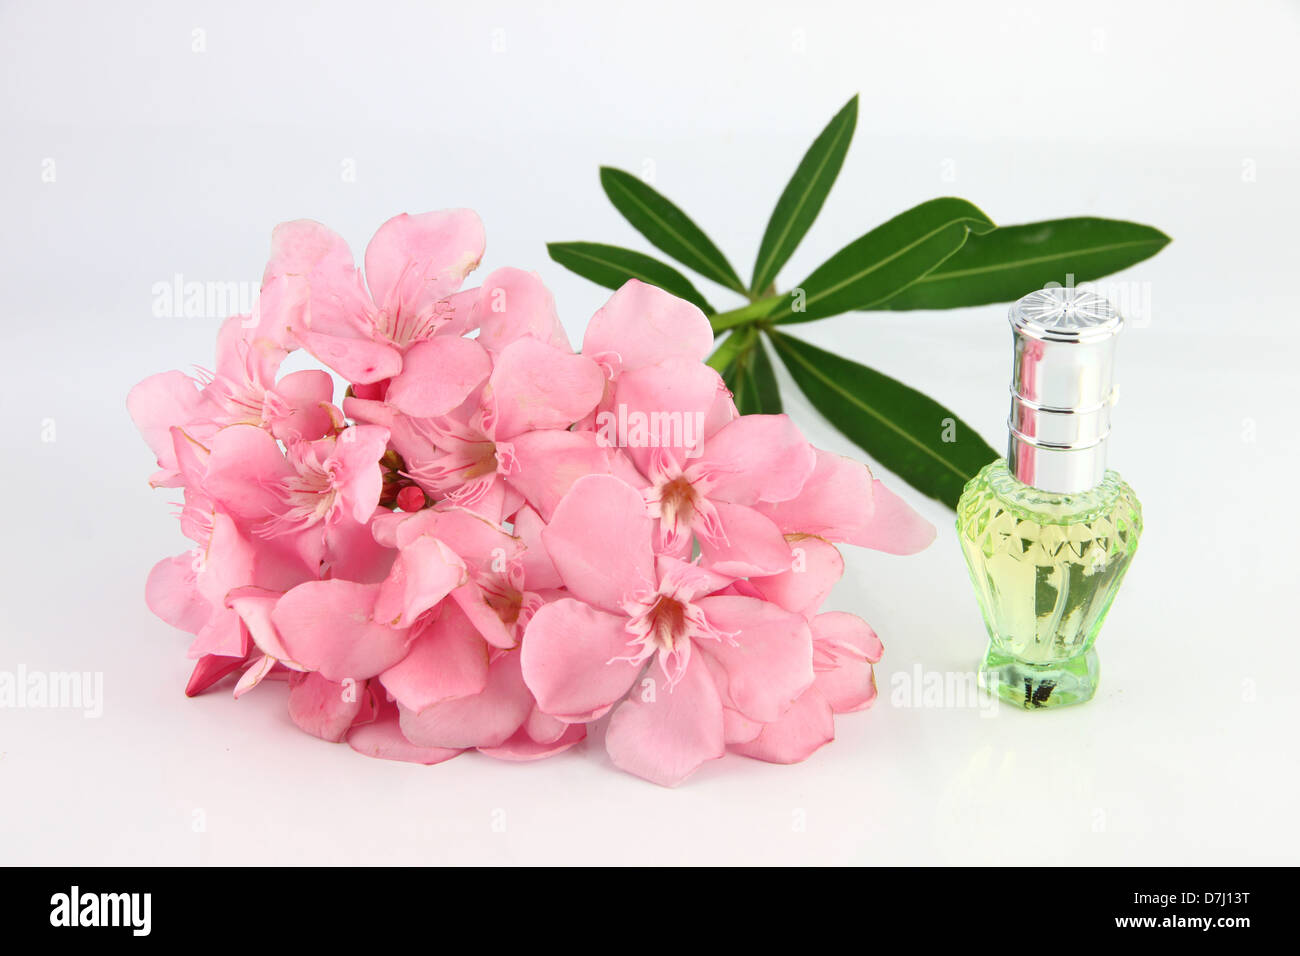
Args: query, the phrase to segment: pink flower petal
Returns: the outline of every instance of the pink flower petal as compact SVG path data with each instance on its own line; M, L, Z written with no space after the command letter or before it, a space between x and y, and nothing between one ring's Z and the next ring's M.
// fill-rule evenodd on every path
M544 517L549 517L576 480L589 474L609 474L608 454L598 443L596 436L589 432L576 432L554 429L545 429L517 435L511 442L517 470L509 475L508 482Z
M278 403L283 403L282 413L272 415L269 422L273 435L282 440L313 440L323 437L332 427L332 417L328 408L333 396L334 383L329 373L318 369L309 369L287 374L275 386L274 395Z
M347 735L348 744L358 753L371 757L428 765L440 763L459 755L464 750L459 748L420 747L407 740L400 730L398 711L394 703L383 701L374 720L351 728Z
M710 493L710 497L744 505L753 505L761 501L783 501L796 496L813 473L816 462L814 451L787 415L746 415L731 422L708 439L699 466L717 470L718 478Z
M721 429L740 416L730 391L723 382L719 380L717 393L706 418L705 427L706 442Z
M651 463L656 457L669 459L684 467L692 456L698 455L704 440L707 417L718 390L719 376L713 369L694 360L669 359L659 364L624 372L616 381L613 410L597 414L596 425L603 444L622 447L647 477L652 477Z
M516 643L514 623L507 623L495 607L490 603L488 593L475 581L471 580L451 593L452 601L470 622L476 631L483 639L496 648L507 649L515 647Z
M880 660L883 648L878 637L867 623L855 615L842 612L827 612L814 617L811 624L815 646L829 650L836 663L831 669L819 669L816 676L816 686L836 713L854 712L869 707L878 694L872 664Z
M156 564L149 574L146 585L146 604L154 614L170 625L191 634L197 634L209 620L213 612L212 605L198 592L196 577L197 555L192 551L164 559Z
M854 544L897 555L908 555L922 551L930 545L937 535L936 528L902 499L887 488L877 479L873 479L874 510L862 533L850 542Z
M752 508L714 500L713 505L724 540L718 541L703 535L698 536L701 553L708 568L720 574L738 578L754 575L767 575L778 574L789 569L793 560L791 549L781 532L771 520Z
M796 498L775 503L768 500L757 505L758 510L771 517L785 534L803 533L816 535L834 542L846 542L898 554L914 553L926 547L936 534L934 527L873 478L864 464L816 449L816 468Z
M515 533L524 547L520 560L523 567L525 584L531 590L551 589L562 587L562 581L554 567L542 541L541 534L546 525L539 513L526 504L516 513L513 523Z
M622 600L636 592L654 588L656 582L651 541L653 523L647 514L644 500L636 490L614 477L596 475L578 479L556 508L550 524L542 533L542 539L556 569L573 595L601 610L622 615Z
M378 229L365 250L365 279L376 304L391 314L421 312L432 308L435 303L459 289L465 277L478 266L484 252L485 236L481 220L471 209L449 209L415 215L403 214L391 218Z
M472 625L455 605L445 605L436 620L422 629L403 659L380 675L379 680L398 703L408 710L419 712L443 701L475 695L483 691L487 683L489 670L488 647Z
M501 352L483 395L484 404L494 410L494 438L499 441L508 440L528 430L540 428L565 428L581 419L593 409L603 394L605 379L600 367L586 357L561 350L530 337L515 340Z
M225 319L218 331L215 371L217 377L241 383L247 381L254 385L266 387L273 383L280 365L287 354L287 350L273 342L258 338L250 315L236 315Z
M553 743L569 731L571 725L555 717L545 714L535 704L521 729L531 739L539 743Z
M269 325L285 324L289 332L301 342L308 328L321 335L365 338L373 326L370 316L373 306L366 292L346 241L322 224L309 220L281 223L273 232L271 255L263 275L263 288L275 289L276 279L286 279L284 287L276 291L288 307L289 315L271 317ZM307 328L299 327L298 303L303 295L303 283L308 301Z
M744 715L763 724L778 719L814 681L811 631L802 617L766 602L751 597L720 595L696 600L696 605L715 629L734 634L733 641L697 641L695 647L720 664L726 680L723 696Z
M452 293L437 303L435 308L439 323L437 335L462 336L473 331L477 326L480 297L480 289L476 287Z
M389 573L396 557L396 552L382 546L374 540L369 524L363 524L353 521L341 521L328 528L325 539L326 547L322 560L327 561L329 576L369 584L381 584Z
M483 282L477 307L480 333L477 341L485 348L498 353L516 339L529 336L565 352L573 352L557 313L553 297L537 273L513 268L502 268L491 273Z
M407 739L420 746L452 748L497 747L509 740L524 722L533 706L533 700L521 677L518 652L505 652L491 665L487 683L483 691L476 695L438 703L418 713L401 707L400 726Z
M179 371L172 371L150 376L132 388L127 397L127 408L140 433L154 454L161 472L153 480L155 486L172 485L177 476L174 444L170 429L175 426L184 426L193 420L202 401L202 397L194 380Z
M403 521L397 533L397 547L407 547L422 535L431 535L454 544L454 551L467 566L479 570L487 570L498 557L508 561L516 556L520 548L519 542L499 525L472 511L455 507L440 506L437 510L424 510Z
M210 450L181 428L175 426L170 432L173 446L174 460L180 475L179 483L183 484L189 494L202 493L202 487L210 458ZM158 485L151 478L151 484ZM192 540L201 540L197 536Z
M733 709L724 706L724 723L725 739L728 746L751 741L761 733L764 725L756 721L751 720Z
M397 375L402 369L402 354L389 344L358 337L342 337L318 331L314 328L310 330L295 330L295 334L305 347L322 362L336 371L350 382L361 384L374 383Z
M537 760L553 756L571 748L586 738L587 730L584 724L572 724L566 726L560 737L550 741L535 741L522 726L509 740L498 746L479 748L480 752L496 759L519 762Z
M402 549L381 586L374 607L376 619L395 628L409 628L420 615L436 605L466 580L466 568L461 559L440 540L429 536L423 536Z
M288 708L290 717L299 728L312 735L329 742L341 742L362 709L362 699L366 693L365 685L355 682L337 683L328 680L318 673L295 674L291 679Z
M771 763L790 764L804 760L819 748L834 739L834 723L831 707L816 688L811 688L777 721L765 724L759 735L751 741L733 744L730 749L734 752Z
M751 577L749 582L763 598L809 619L820 607L842 575L844 568L843 558L836 547L823 539L807 535L791 535L786 539L793 555L792 568L780 574Z
M292 330L309 328L310 312L310 284L303 275L274 275L263 282L250 319L252 325L251 336L258 341L287 350L298 348L300 344ZM351 269L351 254L347 251L347 267Z
M617 659L628 656L629 635L625 628L627 617L603 612L571 599L562 599L543 606L529 622L522 645L521 656L524 679L542 711L570 722L596 719L628 692L642 665Z
M704 762L721 757L725 754L723 708L708 668L698 656L693 654L678 682L669 690L669 679L657 662L650 668L649 679L634 687L630 697L613 712L606 735L606 747L612 762L621 769L663 786L673 787L682 782Z
M188 656L192 658L200 658L213 655L243 659L247 655L249 648L248 633L235 612L225 607L215 609L209 621L198 633L188 649Z
M278 276L299 275L310 278L329 274L338 275L355 271L353 257L346 241L334 231L315 221L303 219L282 223L273 230L271 252L263 277L264 283Z
M277 663L275 658L268 655L264 655L257 659L253 663L243 674L235 687L233 696L237 699L257 686L262 680L268 676Z
M272 621L272 615L282 593L254 586L247 586L231 590L226 597L226 605L235 611L243 622L257 648L265 655L297 666L284 646Z
M386 449L389 436L388 429L372 425L354 425L344 429L336 440L331 460L333 465L331 478L338 495L338 503L357 523L366 524L377 509L382 490L382 473L378 463Z
M622 371L630 371L673 358L684 358L702 362L713 348L714 337L707 318L697 307L652 285L633 279L625 283L590 320L584 337L583 352L587 354L616 353L620 358Z
M221 429L211 440L207 475L204 482L204 490L233 515L250 523L259 523L284 511L286 506L277 489L278 483L293 476L296 471L287 460L276 439L264 429L252 425L240 424Z
M394 665L406 655L409 632L391 628L374 620L373 613L379 590L378 585L364 585L340 579L304 583L292 589L281 598L272 615L272 620L293 660L333 681L360 680L374 676Z
M246 659L242 656L234 657L211 654L200 658L194 668L185 689L186 696L190 697L197 696L222 679L244 665Z
M252 580L259 564L274 564L272 560L263 560L263 555L230 515L217 509L210 512L206 545L195 565L196 576L195 581L200 593L215 607L223 606L225 594L232 588Z
M440 335L414 345L405 353L401 373L391 381L385 400L407 415L418 417L434 417L447 414L460 405L487 380L492 370L491 360L484 347L475 340L446 335Z

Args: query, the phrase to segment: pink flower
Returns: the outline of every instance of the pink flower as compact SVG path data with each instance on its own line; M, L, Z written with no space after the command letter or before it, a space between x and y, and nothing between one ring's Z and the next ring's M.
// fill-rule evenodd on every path
M300 324L289 319L289 333L317 357L354 383L374 383L400 373L404 351L441 333L459 334L464 328L466 299L452 298L467 274L477 267L483 253L485 239L481 222L471 210L448 210L412 216L403 213L380 226L366 249L364 280L344 239L322 225L305 219L283 224L274 231L271 256L263 277L264 287L283 277L292 285L305 283L307 308Z
M379 504L383 481L379 463L389 437L386 429L369 425L344 426L335 434L312 441L291 441L283 448L266 430L246 425L233 425L222 429L212 438L203 490L248 533L260 539L282 539L311 567L349 557L347 550L368 544L366 526Z
M289 351L257 335L258 329L243 317L236 316L225 321L218 337L216 371L203 374L206 423L200 416L190 421L190 431L200 437L194 425L205 424L214 429L239 422L265 428L278 438L286 440L313 439L323 436L332 426L330 410L334 385L331 376L323 370L311 369L291 373L276 381L277 370Z
M860 617L842 612L817 612L843 571L843 561L837 549L823 538L793 534L790 545L798 552L799 569L735 584L736 590L766 599L804 616L811 628L815 681L780 719L763 725L734 710L726 713L727 745L732 752L776 763L799 762L835 737L833 715L865 709L875 700L876 692L873 664L879 660L884 649L874 631Z
M902 555L920 552L934 540L936 532L933 526L887 488L862 464L821 450L815 450L815 468L799 493L790 499L758 501L754 508L769 518L785 533L815 534L834 542L844 542Z
M584 338L582 352L609 370L610 380L616 380L621 374L673 359L687 359L702 363L712 350L714 337L706 317L697 307L654 286L633 279L626 282L590 320Z
M700 310L653 287L631 280L590 320L581 353L573 353L549 292L535 273L499 268L476 289L459 289L483 253L482 228L473 212L456 210L392 218L370 240L362 277L341 237L306 220L278 227L255 313L222 324L214 371L153 375L130 392L127 406L159 464L151 483L180 489L179 525L194 547L155 565L146 585L146 602L162 619L193 635L190 695L238 672L236 698L270 681L286 684L289 716L305 733L381 758L433 765L470 750L498 759L527 762L565 752L585 739L589 723L608 718L605 746L617 767L672 786L728 751L772 762L800 761L834 737L834 716L870 706L881 642L861 618L820 608L844 569L835 541L907 554L928 545L935 531L860 465L812 448L787 416L740 416L720 377L703 363L714 337ZM349 381L341 409L333 403L334 377L319 368L278 375L284 358L300 344Z
M643 490L648 514L658 520L658 549L681 556L696 539L710 568L736 576L778 572L787 566L788 553L777 525L757 510L757 505L794 499L814 470L814 451L786 415L738 417L719 375L700 360L713 341L708 321L698 309L650 287L629 283L599 312L587 337L587 345L603 348L614 380L602 409L592 422L605 445L618 445L634 469L617 472ZM640 341L616 300L632 296L653 310L649 342Z
M676 785L705 761L724 753L724 701L761 724L776 720L813 681L811 633L802 617L758 598L718 594L732 579L654 551L654 528L639 492L613 476L588 476L575 483L542 535L552 561L572 596L544 606L530 622L523 644L523 674L543 711L569 723L594 720L622 700L611 721L605 742L616 765L664 785ZM645 669L649 682L633 687Z
M164 620L196 636L189 655L199 659L186 692L192 696L245 663L250 651L250 635L226 600L229 592L247 586L285 589L313 577L316 571L293 550L276 544L259 546L203 489L209 460L208 451L175 426L171 431L178 476L185 482L185 502L181 512L181 528L195 543L194 549L158 563L150 574L146 587L146 603Z
M247 317L235 316L224 321L218 337L216 370L191 377L179 371L160 373L141 382L128 394L128 410L158 458L160 470L150 481L157 487L177 485L179 477L171 429L182 425L191 438L201 442L209 439L220 429L231 424L248 424L268 429L277 439L312 439L321 437L331 428L330 404L334 387L331 376L322 370L305 370L288 374L277 382L275 376L288 351L257 335L257 329Z
M391 430L393 446L405 461L405 473L431 495L473 510L495 522L509 516L525 501L546 516L578 475L608 470L608 457L593 434L568 429L591 411L602 394L603 380L599 367L588 359L527 335L509 342L494 359L473 340L448 340L462 343L451 349L447 343L431 342L412 350L404 374L392 381L384 401L349 399L343 407L353 417L386 425Z

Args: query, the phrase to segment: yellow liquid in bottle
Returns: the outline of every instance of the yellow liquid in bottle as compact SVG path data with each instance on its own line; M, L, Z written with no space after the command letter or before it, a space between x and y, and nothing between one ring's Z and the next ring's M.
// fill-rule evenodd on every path
M1068 495L1049 493L1024 485L1011 476L1003 459L986 466L965 488L957 509L957 531L991 642L979 672L983 686L1004 699L1030 709L1081 703L1094 695L1099 670L1093 644L1135 552L1142 527L1141 507L1131 488L1113 471L1108 471L1100 485L1085 492Z

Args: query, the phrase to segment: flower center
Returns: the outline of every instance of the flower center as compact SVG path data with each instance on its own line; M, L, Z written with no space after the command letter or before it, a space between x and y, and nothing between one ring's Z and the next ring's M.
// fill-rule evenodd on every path
M523 593L503 582L495 587L491 586L481 585L486 603L493 609L504 624L511 626L518 622L523 606Z
M462 474L465 482L497 471L497 450L495 442L479 442L470 452L470 459Z
M666 595L660 595L656 602L647 613L647 639L664 652L673 652L678 640L685 636L687 619L685 606L679 601Z
M671 593L661 592L642 594L630 598L622 605L629 616L626 629L630 636L626 655L614 659L639 663L657 655L658 660L669 682L670 689L680 680L689 661L693 639L711 637L712 633L699 610Z
M338 498L332 464L321 466L303 463L298 474L284 478L277 489L278 495L285 508L283 512L260 523L255 529L258 534L268 538L304 530L330 517Z
M452 318L453 310L445 299L417 311L409 307L398 306L391 311L387 308L381 309L372 317L377 331L399 349L403 349L415 343L431 338Z
M667 527L673 530L690 526L695 513L696 492L690 481L683 476L679 476L664 484L659 491L659 504L660 516Z

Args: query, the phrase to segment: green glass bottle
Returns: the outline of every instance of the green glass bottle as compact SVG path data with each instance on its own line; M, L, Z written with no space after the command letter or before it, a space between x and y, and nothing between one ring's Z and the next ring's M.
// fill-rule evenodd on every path
M1015 349L1007 458L990 463L966 485L957 508L957 531L990 639L979 673L981 686L1002 699L1028 709L1060 707L1087 701L1094 695L1100 673L1094 643L1135 552L1142 528L1141 507L1131 488L1106 465L1105 450L1116 392L1113 377L1115 343L1123 321L1113 306L1099 295L1071 288L1050 287L1020 299L1009 311Z

